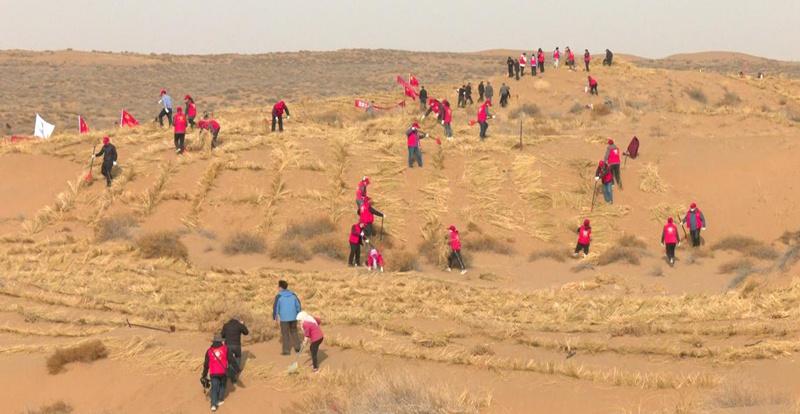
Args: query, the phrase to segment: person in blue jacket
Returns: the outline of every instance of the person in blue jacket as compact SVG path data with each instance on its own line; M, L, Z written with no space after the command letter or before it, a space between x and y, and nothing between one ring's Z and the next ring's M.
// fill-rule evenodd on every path
M282 355L291 355L290 348L293 345L296 352L300 353L300 342L298 334L297 319L297 314L302 310L300 302L295 293L288 289L288 283L281 279L278 284L278 293L275 298L273 308L273 318L276 324L280 324L282 344Z

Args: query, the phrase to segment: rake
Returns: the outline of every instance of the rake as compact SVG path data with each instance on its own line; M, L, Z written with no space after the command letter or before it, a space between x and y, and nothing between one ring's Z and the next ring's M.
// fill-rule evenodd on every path
M95 150L96 150L96 146L97 145L93 146L92 154L93 156L91 159L90 164L90 168L89 172L86 177L86 182L91 182L92 180L92 173Z
M298 362L297 362L299 357L303 352L305 344L302 345L300 350L297 354L293 362L289 365L288 369L288 373L292 374L298 372L299 368Z

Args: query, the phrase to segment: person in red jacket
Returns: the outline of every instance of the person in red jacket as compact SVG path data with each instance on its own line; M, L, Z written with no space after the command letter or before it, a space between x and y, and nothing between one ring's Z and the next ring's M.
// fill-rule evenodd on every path
M437 120L441 118L441 105L440 101L434 98L428 98L428 109L421 118L420 121L424 120L428 116L433 112L437 116Z
M591 56L588 50L589 49L585 49L584 57L585 67L585 71L589 72L590 70L590 66Z
M696 203L691 203L690 207L685 216L681 221L681 224L688 223L690 231L692 247L699 247L701 244L700 232L706 230L706 220L702 212L697 207Z
M386 215L377 210L372 207L370 202L371 198L366 196L359 207L358 211L360 223L364 224L363 229L363 234L367 239L375 234L373 226L374 216L384 217L385 219Z
M382 273L384 270L384 260L381 254L376 248L372 248L369 253L367 260L367 266L369 270L375 269L376 270L380 269Z
M457 231L456 227L451 225L448 229L450 233L449 234L449 243L451 248L451 252L448 258L448 267L445 269L449 272L451 271L452 263L455 258L462 270L461 275L466 274L467 270L463 262L461 255L461 243L458 231Z
M554 61L554 68L558 69L560 60L561 54L559 50L559 47L556 47L554 51L552 56Z
M583 225L577 229L578 237L577 244L574 252L572 257L577 257L580 251L583 250L583 258L586 258L589 252L589 247L591 240L591 233L590 220L585 218Z
M362 180L358 183L356 194L356 203L358 208L360 208L365 198L367 198L367 188L370 183L370 179L365 175Z
M211 407L211 411L216 411L219 405L224 403L229 366L232 366L234 375L240 371L236 358L228 347L223 344L222 334L218 333L214 335L212 343L209 349L205 352L203 372L201 376L201 383L206 384L210 382L211 391L210 393ZM210 373L210 381L208 377Z
M188 123L191 127L193 131L196 125L194 121L197 113L196 110L196 106L192 97L188 93L185 97L185 101L186 107L185 111Z
M303 347L310 343L309 351L311 355L313 372L316 373L319 367L318 352L320 346L323 341L324 337L323 333L319 326L321 322L320 320L304 311L300 311L297 316L297 321L301 326L305 337L303 343Z
M673 218L669 217L663 229L661 239L661 244L666 247L666 252L667 260L670 266L674 266L675 252L676 244L680 247L680 240L677 228L673 222Z
M545 68L545 55L542 49L540 47L537 52L537 57L538 65L540 73L544 74Z
M524 77L524 73L527 59L526 53L523 52L519 59L520 75L520 76Z
M422 168L422 157L420 149L420 140L426 137L428 135L419 131L420 125L416 122L406 131L408 150L408 158L409 168L413 168L413 161L416 156L417 162L419 167Z
M453 138L451 126L452 115L452 111L449 103L447 100L443 100L442 110L443 114L441 122L444 127L445 132L448 140L452 140Z
M350 248L350 252L348 262L349 266L354 267L358 267L360 260L360 248L363 244L364 234L363 227L364 229L364 224L360 222L352 226L349 238Z
M598 84L596 80L592 76L588 76L588 80L590 89L590 94L593 95L599 95L598 90Z
M573 51L568 47L566 48L567 58L567 64L570 70L575 71L575 56Z
M603 160L600 160L596 173L595 180L601 180L603 191L605 201L610 204L613 204L613 195L612 190L613 180L613 176L609 167Z
M186 117L183 113L181 107L178 107L173 121L174 129L174 143L176 148L176 152L180 154L185 153L185 137L187 122Z
M488 107L492 105L491 100L487 100L484 104L480 106L478 112L477 116L477 120L480 126L480 132L479 136L482 142L486 137L486 133L488 129L488 119L495 119L489 112Z
M288 121L290 118L290 113L288 108L283 100L281 100L273 106L272 113L272 124L271 131L275 132L276 123L279 127L279 132L283 132L283 115L285 111L285 113Z
M204 119L199 122L198 126L200 129L200 133L201 135L204 129L209 130L212 135L211 149L217 148L217 139L221 128L218 122L212 118L210 120L207 111L204 115Z
M608 145L604 160L610 167L615 180L615 184L622 190L622 187L620 175L620 150L614 143L613 139L609 139L607 143Z

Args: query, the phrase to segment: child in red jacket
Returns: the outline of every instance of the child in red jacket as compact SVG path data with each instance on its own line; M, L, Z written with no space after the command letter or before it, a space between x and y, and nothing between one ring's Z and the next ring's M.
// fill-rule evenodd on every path
M376 248L372 248L369 253L367 260L367 267L370 271L374 268L376 271L379 267L381 272L385 271L384 270L384 261L380 253Z

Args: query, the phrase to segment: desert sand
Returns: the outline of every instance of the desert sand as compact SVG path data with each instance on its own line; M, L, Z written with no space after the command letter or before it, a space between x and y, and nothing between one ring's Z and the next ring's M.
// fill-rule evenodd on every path
M123 103L107 98L120 86L108 82L84 85L103 97L89 135L77 135L75 125L48 139L0 145L0 380L3 413L39 412L34 410L61 400L77 413L195 413L209 410L198 380L211 336L232 313L240 314L253 333L245 341L244 386L234 386L219 413L311 412L304 400L325 400L330 412L349 412L348 401L382 383L384 377L404 379L440 397L452 413L793 413L798 411L799 374L795 354L800 351L796 137L800 112L800 82L776 76L764 80L699 70L688 71L637 67L620 57L613 67L600 67L597 55L591 73L599 82L599 97L584 93L587 73L548 66L545 74L516 81L505 77L504 50L460 55L421 54L374 75L357 88L317 92L340 76L347 85L360 85L353 73L365 68L353 55L373 57L377 62L392 51L332 51L341 61L321 79L299 77L281 88L292 113L284 134L269 133L265 120L273 96L265 97L255 79L240 78L235 99L217 98L226 92L205 85L206 101L190 87L204 78L157 84L136 92L146 103L130 101L143 125L133 129L111 127ZM287 279L306 310L323 318L322 370L311 373L309 356L301 356L301 373L285 372L293 358L281 356L278 329L270 318L278 279ZM454 141L429 117L421 128L443 141L422 140L424 168L408 168L405 129L421 116L417 103L371 116L353 107L353 99L375 100L380 106L403 100L393 78L411 71L435 97L452 101ZM6 52L0 62L23 72L27 66L64 65L102 73L130 66L176 69L190 61L228 60L243 74L258 57L171 57L173 61L138 55ZM195 95L201 114L211 103L222 128L219 148L211 151L207 134L187 133L188 153L176 156L171 131L148 122L156 113L151 96L164 85L177 103L186 92ZM384 274L346 267L348 228L356 222L354 191L362 176L370 176L375 207L387 214L379 245L388 264ZM692 249L687 239L673 268L665 262L659 236L667 216L681 217L695 201L708 220L702 248ZM591 212L594 168L613 138L624 151L633 135L641 140L640 155L627 161L621 173L624 189L614 188L614 205L603 204L601 193ZM495 101L488 139L478 140L478 126L468 126L479 105L455 109L455 86L471 81L476 102L478 81L492 81ZM109 356L93 362L67 364L63 373L48 374L46 361L57 349L100 339ZM119 151L119 170L109 190L95 165L92 182L86 182L91 148L108 135ZM465 245L469 273L444 272L446 226L457 225ZM167 231L187 250L184 258L144 257L143 240L153 232ZM593 244L586 260L571 257L580 223L592 220ZM240 232L264 242L262 253L230 254L231 237ZM71 120L86 97L57 92L68 103L52 116ZM16 122L31 115L6 101L0 113ZM279 67L306 57L301 53L263 57ZM475 63L454 71L432 71L446 60ZM511 86L510 107L497 104L502 82ZM175 333L128 327L125 320L159 328L176 327ZM694 63L726 59L725 54L694 58ZM26 101L39 101L44 90L28 92Z

